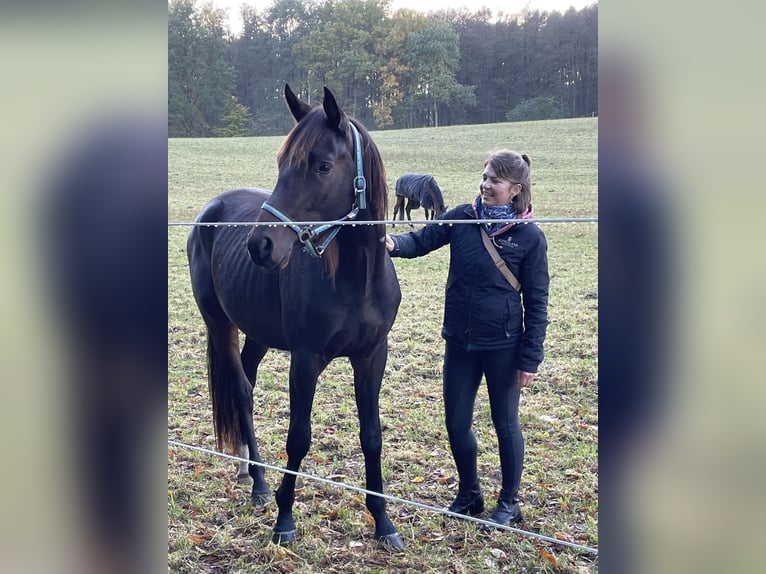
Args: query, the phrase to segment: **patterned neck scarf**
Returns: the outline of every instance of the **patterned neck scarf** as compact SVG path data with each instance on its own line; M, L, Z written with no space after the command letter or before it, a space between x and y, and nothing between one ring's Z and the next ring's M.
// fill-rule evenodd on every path
M482 197L479 195L473 205L475 214L478 219L501 219L510 220L506 223L502 222L489 224L482 224L490 237L493 237L502 234L515 224L517 219L525 219L534 217L531 203L525 214L517 215L512 203L499 206L487 206L483 205Z
M474 206L479 219L499 219L512 220L516 218L516 213L512 203L498 206L485 206L480 195ZM484 226L489 236L491 236L509 224L506 223L494 223L486 224L485 222Z

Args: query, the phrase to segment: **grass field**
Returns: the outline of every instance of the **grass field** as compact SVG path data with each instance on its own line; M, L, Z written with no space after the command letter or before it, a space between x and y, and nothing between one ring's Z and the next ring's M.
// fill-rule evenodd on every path
M300 540L287 550L269 543L277 505L249 506L249 488L235 483L235 463L180 448L168 448L169 572L403 572L464 573L497 571L518 572L598 572L597 556L508 532L480 534L473 524L403 504L388 503L389 513L408 548L405 554L392 555L374 543L372 521L359 494L299 478L294 511ZM540 224L548 239L551 286L546 358L534 383L521 394L521 421L527 443L520 497L526 520L523 529L592 547L598 546L597 279L597 225L590 223ZM452 500L457 484L444 426L441 398L441 362L443 343L440 333L448 254L446 248L421 259L394 259L404 298L389 339L390 353L381 395L385 493L441 508ZM434 174L449 206L470 201L476 192L486 152L504 146L529 154L532 160L533 202L536 217L581 217L597 215L597 118L372 132L386 165L391 215L396 177L407 172ZM205 329L192 297L185 252L186 227L168 227L169 372L168 438L214 449L205 362ZM205 203L218 193L238 186L272 187L276 180L276 153L284 137L173 140L169 142L169 221L191 222ZM334 360L320 378L313 413L313 443L301 470L319 476L342 475L344 483L364 486L364 465L359 442L351 371L345 359ZM282 467L289 411L286 376L288 356L271 350L262 364L255 393L255 425L264 462ZM480 390L475 409L475 430L479 444L479 471L489 510L500 485L499 462L485 388ZM269 471L266 478L275 489L281 476ZM397 226L393 233L405 232L408 226Z

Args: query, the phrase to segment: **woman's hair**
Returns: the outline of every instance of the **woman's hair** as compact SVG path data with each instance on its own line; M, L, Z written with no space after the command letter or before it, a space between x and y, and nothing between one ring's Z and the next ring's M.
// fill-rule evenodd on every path
M526 154L520 154L514 151L506 149L494 150L489 154L484 163L485 168L488 164L495 173L498 178L521 184L522 188L519 194L514 197L512 203L517 214L522 214L527 211L531 203L531 190L530 171L531 161Z

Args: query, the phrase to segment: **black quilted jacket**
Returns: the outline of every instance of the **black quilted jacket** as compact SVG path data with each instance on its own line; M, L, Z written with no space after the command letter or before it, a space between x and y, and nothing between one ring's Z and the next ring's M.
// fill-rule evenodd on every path
M450 244L450 264L447 282L442 337L469 350L494 350L507 348L518 355L518 369L535 373L544 356L543 347L548 320L547 313L549 281L546 238L540 228L532 223L525 224L520 221L509 230L494 238L498 251L509 268L521 283L521 293L515 291L497 268L482 242L479 224L429 225L415 232L392 236L395 248L391 253L392 257L412 258L424 255L445 245ZM443 219L476 219L471 204L462 204L444 214Z

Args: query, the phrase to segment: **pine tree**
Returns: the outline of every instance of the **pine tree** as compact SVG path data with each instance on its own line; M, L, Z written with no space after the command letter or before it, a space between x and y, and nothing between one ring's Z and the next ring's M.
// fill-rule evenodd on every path
M243 137L251 135L250 127L252 123L252 118L248 108L239 102L235 96L231 96L226 105L226 112L223 118L223 126L212 130L217 137Z

